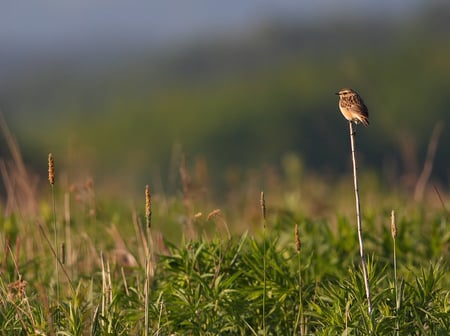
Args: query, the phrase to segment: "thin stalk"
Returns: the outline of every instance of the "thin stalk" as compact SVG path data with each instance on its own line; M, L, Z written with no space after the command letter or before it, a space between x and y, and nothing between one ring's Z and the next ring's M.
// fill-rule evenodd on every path
M301 255L299 251L298 256L299 278L299 295L300 307L299 311L300 323L300 335L304 336L304 325L303 306L302 288L302 284L301 265Z
M125 268L121 267L121 273L124 286L124 287L127 297L131 296L130 295L128 287L127 280L125 274L124 269Z
M151 228L147 227L147 245L148 247L146 252L145 265L145 282L144 293L145 315L145 331L143 335L148 336L149 332L149 301L150 283L151 269L152 265L151 260L151 241L150 243L151 235L150 229Z
M151 237L151 217L152 213L151 206L151 198L150 189L148 185L146 185L145 192L145 206L146 224L147 246L145 262L145 284L144 293L145 315L144 322L145 328L144 335L148 336L149 328L149 303L150 281L150 276L153 275L151 271L152 263L151 258L153 254L153 245Z
M353 124L350 120L349 123L350 136L351 144L351 148L353 168L354 185L355 195L356 208L357 226L358 236L362 266L364 282L367 300L368 308L368 312L370 316L372 313L372 308L370 290L369 284L367 267L364 250L364 246L362 234L362 229L361 212L359 192L358 186L357 171L357 164L355 150L355 141L354 139L356 131L353 130Z
M399 335L399 326L398 313L400 306L400 304L398 296L398 291L397 270L396 245L397 227L396 225L395 212L396 211L392 210L391 215L391 233L393 240L393 252L394 274L394 287L395 291L396 311L396 335Z
M105 322L106 300L107 291L106 288L106 281L105 268L103 251L101 251L101 258L102 278L102 288L101 307L101 325L104 326Z
M159 307L159 311L158 322L156 330L156 335L154 336L159 336L161 327L162 314L163 308L163 296L162 298L163 292L161 292L159 296L158 300L160 303Z
M56 253L57 253L50 240L47 236L45 232L44 227L39 223L37 223L37 224L42 236L43 236L47 243L52 253L55 257L56 259ZM70 286L72 293L73 294L75 293L75 289L71 280L71 279L68 274L61 261L57 257L57 261L61 267L61 269L67 280Z
M58 247L57 229L56 218L56 209L55 200L54 189L54 185L51 185L52 199L53 222L54 239L55 253L55 264L56 284L56 292L57 302L59 306L59 276Z
M265 319L266 315L265 311L266 291L266 239L265 226L264 224L263 235L263 251L264 255L263 260L263 306L263 335L265 336L266 334L266 323Z
M261 192L260 202L262 214L263 226L263 304L262 310L263 335L265 336L266 334L265 308L266 294L266 207L264 195L264 192Z
M299 297L299 308L294 327L294 331L293 335L296 335L298 326L300 325L300 335L302 336L305 334L303 310L302 286L301 261L301 242L299 237L298 226L296 223L295 228L295 239L297 255L298 263L298 281L299 287L298 291Z
M55 265L56 287L56 297L57 307L60 303L59 280L59 269L58 246L58 238L57 231L56 214L55 193L54 189L55 177L55 171L53 154L49 152L48 159L48 178L51 188L52 201L53 221L54 240L55 258Z

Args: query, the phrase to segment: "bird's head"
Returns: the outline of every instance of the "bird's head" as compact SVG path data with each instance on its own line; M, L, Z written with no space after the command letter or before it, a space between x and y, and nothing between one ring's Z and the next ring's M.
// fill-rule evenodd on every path
M344 88L342 89L338 92L334 93L337 95L342 96L340 97L345 96L343 97L348 96L354 95L357 93L352 89L348 88Z

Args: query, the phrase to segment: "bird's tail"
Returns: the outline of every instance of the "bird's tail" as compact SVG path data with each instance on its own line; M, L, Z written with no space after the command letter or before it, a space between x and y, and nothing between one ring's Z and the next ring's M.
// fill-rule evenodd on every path
M357 119L359 119L357 120L363 124L363 125L367 127L368 125L369 127L369 120L367 116L363 115L359 115Z

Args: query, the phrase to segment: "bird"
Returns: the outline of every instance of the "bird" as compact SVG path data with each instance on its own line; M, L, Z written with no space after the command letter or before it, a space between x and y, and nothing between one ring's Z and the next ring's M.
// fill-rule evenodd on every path
M347 120L356 124L360 122L365 126L369 126L369 115L367 107L360 96L355 90L348 88L344 88L335 94L339 96L339 108L342 114Z

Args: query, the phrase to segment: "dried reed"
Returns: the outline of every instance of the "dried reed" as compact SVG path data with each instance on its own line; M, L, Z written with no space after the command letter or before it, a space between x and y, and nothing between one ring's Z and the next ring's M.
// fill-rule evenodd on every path
M36 198L37 190L37 178L28 172L21 154L20 148L16 140L8 126L0 109L0 134L2 134L6 142L7 148L11 155L11 160L7 161L0 157L0 173L3 180L6 193L6 204L4 212L7 217L15 212L35 215L38 211L38 203ZM27 229L26 225L21 229Z
M369 315L373 314L372 313L372 307L370 291L368 275L366 260L365 258L364 245L362 234L362 221L360 201L358 185L357 170L357 164L355 150L355 139L354 141L356 131L353 130L353 125L352 121L349 121L350 138L351 144L351 149L353 168L354 187L355 195L356 209L357 225L358 237L360 250L360 254L362 265L363 275L365 288L367 301Z

